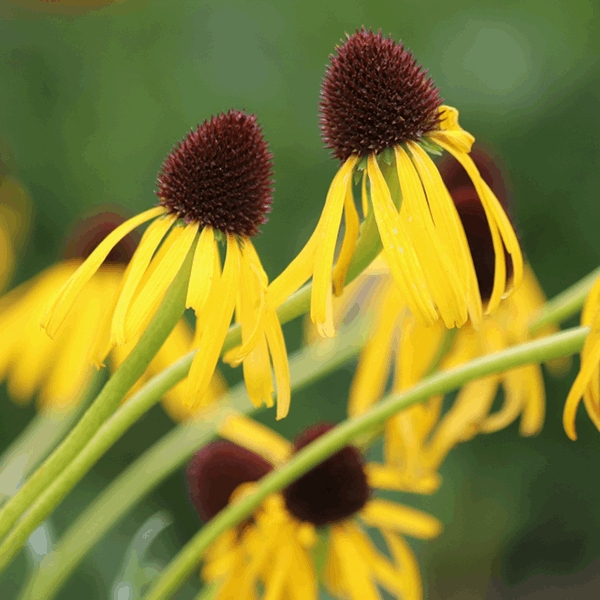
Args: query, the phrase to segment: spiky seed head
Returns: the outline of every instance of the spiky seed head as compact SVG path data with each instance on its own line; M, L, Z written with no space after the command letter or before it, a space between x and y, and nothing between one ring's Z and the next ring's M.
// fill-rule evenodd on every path
M437 128L439 123L438 109L442 103L438 90L409 50L405 50L402 44L382 35L381 30L376 34L363 28L347 38L332 57L323 81L320 100L320 125L325 146L333 150L333 155L344 162L352 154L363 156L373 153L377 154L386 149L408 141L419 141L423 135Z
M262 457L247 449L225 440L218 440L207 445L195 454L188 468L187 472L190 497L201 519L206 522L216 515L219 511L226 507L233 493L241 484L256 481L272 470L271 464Z
M318 527L345 520L364 507L370 496L370 490L367 479L363 457L355 446L347 446L342 449L294 482L284 490L284 497L287 509L299 520L309 522ZM294 449L295 453L331 429L333 425L322 423L305 430L295 441Z
M272 157L255 116L242 111L230 110L206 121L188 134L185 139L176 146L165 160L158 176L157 191L161 203L172 213L188 222L197 222L202 226L209 226L224 233L245 237L257 235L260 225L266 222L266 214L270 211L273 189L273 170Z

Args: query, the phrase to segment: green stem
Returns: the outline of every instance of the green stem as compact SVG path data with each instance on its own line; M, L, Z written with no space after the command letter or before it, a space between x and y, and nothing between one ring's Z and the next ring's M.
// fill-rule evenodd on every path
M84 556L112 525L148 492L188 460L197 449L211 440L216 434L217 427L223 418L234 411L238 413L250 412L254 409L248 399L244 383L230 391L223 401L203 412L194 421L181 425L174 429L125 470L79 518L64 535L55 551L43 560L38 571L33 574L21 596L21 600L50 600ZM147 410L160 399L191 361L192 352L149 382L111 417L72 464L87 469L99 458L104 446L112 444L117 434L129 426L141 411ZM319 344L302 349L289 360L292 391L298 391L356 356L364 344L366 333L355 326L341 333L326 346ZM84 475L79 471L76 476Z
M191 253L173 282L159 309L138 343L124 362L107 383L77 424L63 441L52 453L12 499L0 510L0 539L4 538L16 522L43 491L48 489L57 477L82 449L108 418L117 408L126 394L144 372L156 353L161 347L184 312L187 286L193 253ZM8 546L4 544L0 549L0 564L6 565L6 550Z
M532 335L537 333L545 327L559 323L570 317L579 311L583 306L589 292L600 275L600 268L597 268L582 279L556 296L545 304L530 326L530 332Z
M64 436L83 411L97 392L98 384L92 382L78 406L66 412L62 410L48 409L38 413L19 436L0 458L0 496L11 497L17 492L21 482L27 478L29 474L48 454ZM97 381L97 377L92 378Z
M435 395L444 394L460 387L469 381L531 363L537 363L569 355L580 351L589 332L588 327L578 327L496 353L482 357L449 371L439 372L423 380L411 389L402 393L389 395L361 416L347 420L303 449L289 460L287 464L263 478L255 492L237 503L230 505L215 517L192 538L163 572L145 596L143 600L165 600L174 594L194 569L207 549L223 532L248 518L267 496L280 490L362 434L383 422L399 411Z

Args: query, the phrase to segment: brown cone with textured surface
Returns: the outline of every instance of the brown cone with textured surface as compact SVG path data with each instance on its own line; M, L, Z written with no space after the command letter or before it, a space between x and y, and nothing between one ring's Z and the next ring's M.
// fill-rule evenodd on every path
M353 154L363 156L373 153L377 154L386 149L410 140L419 141L423 135L437 128L439 122L438 109L442 102L437 88L410 52L392 40L363 27L337 48L337 55L331 55L331 63L323 80L320 103L320 124L325 145L333 150L333 155L343 161Z
M207 445L194 455L187 472L190 496L192 501L202 520L206 522L213 517L228 504L231 496L238 486L244 483L257 481L272 470L272 465L262 457L247 449L225 440L218 440Z
M273 183L272 157L255 116L237 110L231 110L206 121L188 134L186 138L175 147L164 162L158 177L158 195L162 204L187 223L198 222L202 226L209 226L224 233L247 237L256 235L259 226L265 222L272 202Z
M87 217L77 223L68 239L65 249L64 255L66 259L77 258L86 259L99 244L115 229L127 220L126 216L111 210L106 210ZM104 263L120 264L127 265L131 259L137 247L141 236L137 231L132 231L121 239L112 249L106 259Z
M294 482L283 491L287 509L301 521L308 521L318 527L344 520L351 516L364 507L370 496L370 490L364 468L364 460L358 449L353 446L347 446L342 449ZM296 440L294 448L296 452L333 428L333 425L322 423L305 430Z

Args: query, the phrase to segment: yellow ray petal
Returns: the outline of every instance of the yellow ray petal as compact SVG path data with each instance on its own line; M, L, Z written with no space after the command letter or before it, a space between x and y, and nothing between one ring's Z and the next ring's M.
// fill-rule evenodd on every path
M438 519L421 511L389 501L380 499L375 499L368 502L360 512L360 517L366 524L383 530L387 529L395 531L421 539L432 539L441 533L442 525Z
M426 325L430 325L437 320L438 316L420 265L418 259L414 254L414 246L406 230L403 222L399 217L391 198L389 190L374 156L369 156L367 169L372 187L372 200L374 213L388 265L404 299L417 319Z
M164 295L179 271L194 242L198 229L198 223L193 223L179 229L180 235L175 239L165 256L157 265L151 276L141 289L127 314L125 330L126 341L137 335L154 314L156 305L160 304Z
M194 256L186 300L186 308L193 307L197 315L201 313L208 298L215 274L214 270L215 258L215 254L218 254L218 247L214 235L214 230L210 227L204 227L200 234Z
M439 477L429 474L423 477L417 482L412 478L407 477L406 473L387 464L371 463L367 463L366 470L370 487L374 488L407 492L416 492L424 494L429 494L435 492L438 488L441 482Z
M359 218L354 201L351 183L347 188L344 204L345 230L342 246L333 273L333 280L334 292L336 296L340 296L344 289L347 271L353 257L359 233Z
M347 196L348 190L352 185L352 172L358 160L358 156L351 156L338 171L329 189L321 218L319 222L320 239L316 248L311 301L311 318L316 325L322 337L333 337L335 333L332 319L331 296L333 263L335 248L341 220L344 201Z
M243 415L229 415L219 427L219 435L241 446L249 449L263 457L274 465L284 464L292 454L292 444L269 428Z
M291 391L289 367L286 348L282 330L276 312L271 309L267 309L265 320L265 332L273 365L277 390L277 405L276 420L284 418L288 413L290 403Z
M400 568L402 575L402 579L405 587L403 600L422 600L422 582L418 563L414 554L406 542L402 537L391 531L383 529L382 533L392 555L395 564Z
M122 238L139 225L166 212L165 207L159 206L142 213L125 222L110 233L96 248L85 261L74 275L67 281L47 308L42 319L42 325L50 337L54 336L58 328L64 320L82 289L104 261L112 249Z
M126 341L125 330L126 317L134 297L142 279L158 246L168 231L176 221L176 216L169 215L150 224L144 233L139 245L130 262L115 309L112 321L112 342L123 345Z
M186 396L192 407L199 403L199 398L207 389L215 369L232 318L239 286L240 272L240 252L237 240L232 236L227 237L227 254L222 276L217 284L213 286L214 292L205 307L204 314L209 310L211 316L207 319L203 329L198 350L193 360L188 377Z

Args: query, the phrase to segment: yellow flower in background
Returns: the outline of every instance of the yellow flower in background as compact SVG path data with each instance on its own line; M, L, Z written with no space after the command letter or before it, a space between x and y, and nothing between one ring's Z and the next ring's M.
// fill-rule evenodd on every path
M7 380L9 395L18 404L28 403L37 391L37 405L40 410L68 411L79 404L96 371L92 363L97 358L101 331L109 325L110 307L114 307L127 263L135 250L136 240L130 235L122 238L84 289L80 300L69 314L54 340L50 339L39 326L45 303L52 299L104 237L124 221L121 215L111 212L102 212L83 220L74 231L65 251L65 258L0 299L0 328L3 332L3 342L0 348L0 378ZM192 335L184 321L180 321L137 385L179 359L192 349ZM168 392L162 401L167 411L178 420L186 415L180 384ZM115 369L122 363L134 344L122 347L110 357L111 364ZM218 374L211 385L208 397L214 399L223 390Z
M457 211L437 169L427 152L448 152L464 167L480 201L492 237L495 267L492 292L485 308L486 315L493 313L510 288L505 252L510 256L513 271L512 287L518 287L522 276L522 258L518 242L509 220L494 194L482 178L469 154L475 138L459 127L457 110L443 105L437 89L409 52L391 39L362 28L338 47L325 76L321 96L321 125L325 142L342 164L330 187L321 217L312 236L298 256L269 287L269 302L276 307L313 275L311 318L322 336L335 336L331 293L341 294L358 237L359 218L353 195L353 182L356 176L361 180L362 210L364 216L372 211L379 233L386 262L404 301L417 320L424 325L432 325L441 317L446 327L462 326L468 319L476 326L481 320L483 311L472 258ZM345 220L344 241L332 276L335 249L343 213ZM395 205L395 198L401 198L399 206Z
M14 270L16 253L23 245L28 231L31 218L32 207L22 186L13 178L0 175L0 291L4 290L10 280Z
M588 416L600 431L600 279L598 279L588 295L581 314L581 325L590 327L590 332L586 339L584 346L581 352L581 363L579 372L570 390L566 400L563 416L563 426L568 436L573 440L577 439L575 420L577 410L582 397Z
M107 236L63 287L50 304L43 319L43 326L51 337L56 336L84 288L119 241L139 225L154 219L145 232L124 276L114 308L100 332L102 343L98 359L102 360L115 345L123 345L139 337L149 323L189 253L194 252L185 306L194 309L197 319L193 347L197 349L186 384L186 399L192 409L204 402L203 396L209 388L234 311L242 330L242 345L227 356L233 365L244 362L244 374L250 399L256 406L273 404L272 360L278 392L277 418L286 416L289 405L289 372L284 339L275 310L266 305L267 277L251 241L270 209L272 193L272 156L254 115L232 110L202 123L175 147L164 163L158 181L159 205L130 219ZM222 266L218 242L226 244L226 257Z
M439 534L442 525L434 517L391 501L373 497L376 489L415 491L395 470L377 463L365 463L359 451L352 446L347 446L287 487L282 493L269 497L250 519L236 529L226 531L215 543L207 554L202 576L207 581L221 583L215 598L256 598L263 589L262 597L277 600L281 598L316 599L318 572L313 556L319 539L326 539L322 577L329 593L337 598L360 600L380 597L379 588L402 600L416 600L422 598L422 585L417 561L403 535L429 540ZM304 431L292 445L269 429L243 417L230 417L219 432L225 439L203 448L193 459L188 472L192 500L203 520L209 520L224 507L252 489L252 484L272 469L285 463L291 455L331 429L331 425L321 424ZM391 558L379 551L366 531L367 526L379 529L387 544Z

